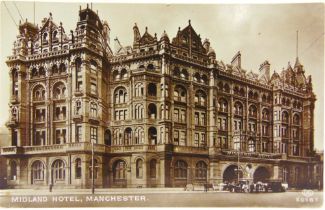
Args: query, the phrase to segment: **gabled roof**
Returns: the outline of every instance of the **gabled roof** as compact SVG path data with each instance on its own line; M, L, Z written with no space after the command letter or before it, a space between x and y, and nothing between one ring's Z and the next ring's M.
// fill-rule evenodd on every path
M172 39L172 44L176 46L180 46L186 48L191 48L191 50L197 51L203 53L205 53L205 49L203 47L202 42L200 37L195 31L191 25L191 23L189 20L189 25L183 29L178 31L176 37Z

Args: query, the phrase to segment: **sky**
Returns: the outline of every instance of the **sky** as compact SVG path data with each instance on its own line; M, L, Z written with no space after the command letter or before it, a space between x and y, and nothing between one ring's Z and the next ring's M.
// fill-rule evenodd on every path
M298 53L299 59L304 66L306 77L311 74L314 86L314 91L317 97L315 112L315 147L319 150L323 148L324 126L324 4L319 4L208 4L197 4L193 5L183 4L115 4L93 3L92 8L98 11L100 18L108 21L111 31L111 48L115 48L113 41L117 36L123 46L132 45L133 39L133 27L136 22L142 35L145 31L145 27L148 26L148 32L154 35L156 32L159 39L165 29L170 39L176 36L179 27L183 28L187 26L189 18L196 32L201 35L202 41L207 37L216 53L217 60L221 60L225 63L229 63L234 55L240 50L242 55L242 67L246 70L258 73L259 65L266 60L270 61L272 71L280 73L282 69L287 67L289 62L294 65L296 54L296 31L299 30ZM6 5L18 25L20 17L16 6L24 19L34 23L33 2L5 2L1 2L1 9L0 16L1 20L0 67L0 82L1 86L0 97L0 126L3 126L8 119L9 81L8 69L5 63L6 57L11 54L12 45L18 33L17 27L11 18L5 6ZM85 8L86 2L73 3L69 3L55 2L57 3L41 2L35 2L35 23L40 26L43 18L48 17L51 11L53 19L58 25L61 21L66 32L75 29L78 18L79 5Z

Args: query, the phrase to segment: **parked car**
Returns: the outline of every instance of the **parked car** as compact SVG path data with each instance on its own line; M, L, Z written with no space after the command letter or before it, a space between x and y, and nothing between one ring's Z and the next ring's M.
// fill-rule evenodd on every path
M271 180L267 181L267 186L266 191L279 192L285 192L287 189L287 184L285 184L278 180Z

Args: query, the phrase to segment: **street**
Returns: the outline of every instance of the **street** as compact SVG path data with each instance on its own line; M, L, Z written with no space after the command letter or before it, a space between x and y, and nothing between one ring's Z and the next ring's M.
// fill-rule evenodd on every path
M142 189L96 189L95 194L91 194L90 189L70 189L64 190L60 189L49 192L45 190L0 190L0 206L3 207L321 207L323 200L323 192L317 191L292 191L281 193L241 193L219 192L211 191L207 192L199 191L184 191L179 188L174 189L172 188L165 189L161 188L149 189L144 188Z

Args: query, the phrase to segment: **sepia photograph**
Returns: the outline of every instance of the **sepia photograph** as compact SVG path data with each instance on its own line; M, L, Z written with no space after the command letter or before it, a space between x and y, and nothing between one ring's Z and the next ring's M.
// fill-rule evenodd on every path
M324 2L272 2L178 1L79 1L0 1L0 208L105 207L194 207L321 208L323 204L324 98Z

